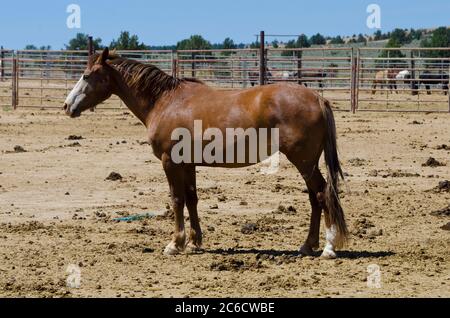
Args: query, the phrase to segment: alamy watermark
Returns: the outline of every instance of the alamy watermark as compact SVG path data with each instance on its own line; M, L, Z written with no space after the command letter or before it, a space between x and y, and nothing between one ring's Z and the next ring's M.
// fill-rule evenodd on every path
M217 164L255 164L262 162L270 166L261 169L262 174L272 174L278 172L279 162L279 128L248 128L245 130L242 128L226 128L224 137L222 129L210 127L203 131L203 120L194 120L193 137L190 130L186 128L177 128L173 130L171 137L171 141L177 141L173 147L171 153L171 158L174 163L178 164L185 163L206 164L210 165Z
M81 284L81 270L78 265L72 264L71 264L67 267L66 272L68 276L66 280L66 284L68 288L76 288L76 289L80 288Z
M382 276L380 266L376 264L372 264L367 267L367 274L368 272L367 281L367 287L369 288L373 288L380 289L382 286Z
M66 22L67 28L72 29L80 29L81 27L81 8L79 5L75 4L69 4L66 9L66 13L69 13L69 17L68 15Z
M366 24L369 29L381 29L381 7L377 4L369 4L367 8L366 12L370 15L367 17Z

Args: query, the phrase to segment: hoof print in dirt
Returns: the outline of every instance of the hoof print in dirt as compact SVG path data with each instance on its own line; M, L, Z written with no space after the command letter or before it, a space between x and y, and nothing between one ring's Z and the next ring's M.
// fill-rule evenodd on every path
M110 175L104 180L111 181L119 181L123 180L123 178L120 174L115 172L111 172Z

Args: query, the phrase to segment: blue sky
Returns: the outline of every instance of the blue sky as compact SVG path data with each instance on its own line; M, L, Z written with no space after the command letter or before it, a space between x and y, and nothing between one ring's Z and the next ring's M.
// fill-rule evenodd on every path
M450 0L339 0L307 0L240 0L217 1L211 0L161 0L157 1L131 0L53 0L23 1L2 1L0 23L0 44L7 48L20 49L28 44L43 45L50 45L55 49L63 48L64 44L78 32L88 33L103 39L103 43L107 44L123 30L127 30L138 35L146 44L155 45L175 44L176 42L193 34L201 34L212 42L222 42L225 37L231 37L237 42L249 43L255 40L254 35L262 29L271 34L304 34L311 35L319 32L326 35L349 35L361 33L373 34L374 30L367 29L366 22L367 16L366 7L373 2L381 6L382 31L389 31L397 27L404 28L426 28L446 25L450 25ZM80 5L82 29L68 29L66 25L67 14L66 7L72 3Z

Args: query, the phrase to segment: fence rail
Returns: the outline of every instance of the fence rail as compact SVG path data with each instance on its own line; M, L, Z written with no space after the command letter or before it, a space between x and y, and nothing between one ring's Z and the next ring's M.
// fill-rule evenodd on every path
M200 79L212 86L223 89L235 89L280 82L291 82L305 85L316 90L323 96L331 100L338 109L352 111L450 111L449 83L450 63L450 48L405 48L397 49L371 48L319 47L300 49L266 48L263 43L259 49L206 50L182 50L178 51L162 50L118 51L119 55L146 63L154 64L167 73L177 77L192 77ZM63 51L21 50L17 51L0 49L0 106L18 107L59 108L67 95L83 73L87 63L89 51ZM100 106L100 108L120 108L124 106L118 98L112 98Z

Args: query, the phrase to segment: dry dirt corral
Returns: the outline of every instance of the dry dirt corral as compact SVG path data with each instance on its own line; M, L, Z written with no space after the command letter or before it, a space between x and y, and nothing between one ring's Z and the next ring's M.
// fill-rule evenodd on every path
M200 206L206 252L198 255L165 256L161 253L171 236L172 220L164 216L126 223L112 220L119 216L150 212L163 214L170 200L163 170L145 142L145 129L128 113L103 111L86 115L74 121L57 112L29 110L0 113L0 296L55 297L177 297L221 296L350 297L355 296L386 297L450 297L449 254L450 234L448 230L450 191L442 182L440 191L435 189L440 182L450 178L450 115L444 114L336 113L340 152L347 176L342 198L352 236L349 244L336 260L326 261L316 257L300 257L295 253L307 235L310 209L304 183L295 169L283 158L280 173L270 176L262 176L256 167L234 170L200 169L198 175ZM75 289L66 287L67 269L70 264L80 266L82 287ZM367 288L367 268L376 263L381 269L381 289ZM431 157L446 165L434 167L421 166ZM116 181L104 180L113 171L120 173L124 179ZM82 140L67 140L70 135L82 135Z

